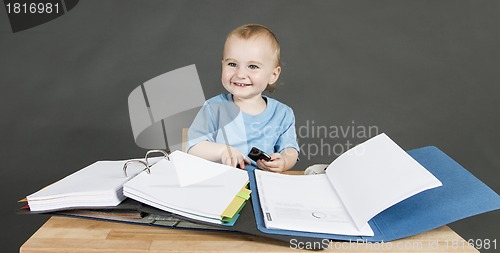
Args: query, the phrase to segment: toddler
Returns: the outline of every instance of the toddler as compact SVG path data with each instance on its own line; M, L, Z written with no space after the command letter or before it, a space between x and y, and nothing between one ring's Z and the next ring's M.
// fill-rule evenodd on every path
M295 119L292 109L284 104L272 98L262 95L265 90L272 91L281 72L280 61L280 46L274 34L267 28L261 25L250 24L239 27L229 33L225 42L222 60L222 84L228 93L219 95L206 101L193 122L188 132L188 141L186 147L188 153L213 161L217 161L230 166L244 168L247 163L268 171L281 172L291 169L297 161L299 149L295 128ZM252 147L256 147L270 155L271 161L259 160L255 162L250 160L247 156Z

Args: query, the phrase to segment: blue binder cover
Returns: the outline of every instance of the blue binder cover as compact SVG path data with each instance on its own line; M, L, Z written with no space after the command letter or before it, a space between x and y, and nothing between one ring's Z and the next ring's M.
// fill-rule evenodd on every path
M377 215L368 222L374 232L374 236L352 236L273 229L269 229L265 227L255 180L254 167L248 169L250 184L252 190L251 197L258 229L264 233L349 241L386 242L410 236L434 229L461 219L475 215L495 210L500 209L500 196L474 176L459 164L436 147L430 146L407 151L411 156L442 182L443 186L424 191L392 206Z

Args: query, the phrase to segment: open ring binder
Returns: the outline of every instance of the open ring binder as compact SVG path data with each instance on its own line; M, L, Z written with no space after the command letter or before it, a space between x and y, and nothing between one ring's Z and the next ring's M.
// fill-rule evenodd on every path
M146 154L144 160L144 161L140 159L135 159L127 161L124 165L123 168L124 173L125 177L128 177L127 172L127 168L130 163L140 163L146 167L142 170L150 174L150 166L148 160L150 154L155 153L162 153L165 159L170 160L169 156L167 152L163 150L149 150Z
M146 153L145 158L146 166L147 166L149 170L149 166L150 168L148 160L149 154L154 153L162 153L165 159L170 160L169 155L166 151L162 150L150 150Z
M128 177L127 172L127 168L128 164L133 163L140 163L144 165L145 167L144 169L149 175L150 171L149 167L146 162L139 159L132 159L134 160L130 160L125 163L123 167L123 170L125 177Z

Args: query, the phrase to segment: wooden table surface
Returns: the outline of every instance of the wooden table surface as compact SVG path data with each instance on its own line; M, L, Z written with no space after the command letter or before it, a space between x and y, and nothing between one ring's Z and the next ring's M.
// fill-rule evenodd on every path
M25 253L38 252L139 252L295 252L300 248L305 248L308 246L276 241L271 239L238 233L175 229L85 219L53 216L21 246L20 252ZM411 237L395 241L383 243L364 243L332 241L323 252L478 252L446 225L437 229Z

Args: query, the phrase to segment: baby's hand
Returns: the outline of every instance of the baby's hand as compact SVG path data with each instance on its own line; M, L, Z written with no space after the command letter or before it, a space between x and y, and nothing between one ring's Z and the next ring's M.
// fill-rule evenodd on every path
M257 163L258 167L263 170L274 172L282 172L286 170L285 168L286 166L286 161L280 153L273 153L271 154L270 155L271 159L270 161L266 161L262 159L258 160Z
M222 153L221 160L222 163L236 168L239 164L239 168L242 169L245 167L245 164L250 164L250 161L238 150L230 146L227 146L227 149Z

